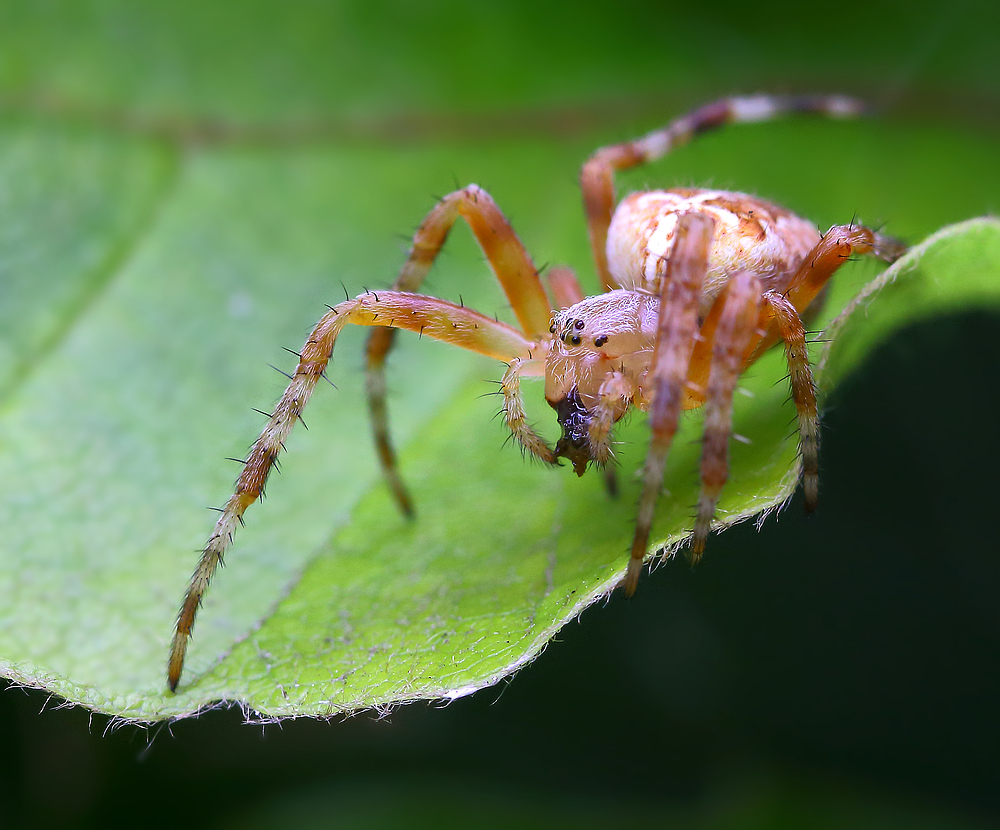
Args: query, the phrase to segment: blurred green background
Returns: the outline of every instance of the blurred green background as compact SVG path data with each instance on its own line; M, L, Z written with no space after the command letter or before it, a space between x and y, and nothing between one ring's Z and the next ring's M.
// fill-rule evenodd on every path
M748 524L718 536L697 572L677 562L655 571L632 602L616 596L564 630L541 658L504 684L442 707L423 704L327 724L308 720L251 728L238 709L214 711L167 727L117 729L79 709L57 710L46 694L7 688L0 697L0 806L11 824L184 824L220 826L603 826L617 820L645 826L744 827L978 827L999 818L1000 559L990 513L1000 498L994 424L1000 319L983 311L924 324L895 337L828 401L824 418L822 509L806 521L797 502L759 533ZM177 141L398 146L493 143L537 135L573 146L628 136L697 104L730 92L830 90L859 94L885 107L893 124L914 125L915 142L880 147L899 187L886 195L892 226L926 234L940 222L997 211L999 167L965 168L966 148L988 146L1000 137L1000 15L990 3L869 3L862 12L787 3L688 5L563 3L245 3L0 2L0 101L5 116ZM669 168L684 184L693 174L678 155ZM892 167L902 158L919 158L934 168ZM921 189L924 180L954 181L954 188Z

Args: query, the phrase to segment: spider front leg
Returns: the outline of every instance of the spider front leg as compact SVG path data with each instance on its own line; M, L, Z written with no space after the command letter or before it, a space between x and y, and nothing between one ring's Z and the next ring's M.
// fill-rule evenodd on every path
M488 193L474 184L443 197L429 213L416 232L407 258L393 286L396 291L417 292L441 250L456 220L462 218L468 223L504 292L524 335L531 340L543 339L547 335L553 303L547 297L531 258L506 218ZM375 444L384 476L401 511L408 516L413 514L412 500L399 473L397 459L388 426L384 364L394 342L394 329L388 328L374 330L369 337L366 350L366 391ZM560 272L553 286L554 294L580 293L571 273Z
M549 464L557 464L558 460L553 450L544 439L535 432L528 423L520 387L520 377L525 376L543 376L544 370L544 357L525 360L516 358L510 362L501 382L501 392L504 401L503 408L504 420L513 438L524 451Z
M715 221L706 214L687 213L678 217L674 243L660 291L659 320L653 356L647 379L652 388L652 399L649 409L651 439L643 474L643 483L630 558L624 584L627 595L631 596L636 589L646 551L657 501L662 488L666 459L677 429L695 336L698 330L698 308L714 235Z
M289 384L248 454L232 495L224 507L189 584L177 619L168 665L168 684L172 691L176 689L182 671L187 645L201 601L217 568L221 563L246 510L263 494L266 483L287 438L303 411L330 359L338 336L347 324L410 330L506 362L529 360L535 345L514 328L467 308L423 295L391 291L365 293L339 304L322 317L308 337L299 355L299 362Z

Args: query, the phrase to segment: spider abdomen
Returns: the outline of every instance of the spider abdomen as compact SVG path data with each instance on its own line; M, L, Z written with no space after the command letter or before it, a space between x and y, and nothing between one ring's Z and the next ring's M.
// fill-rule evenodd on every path
M760 277L765 290L782 290L784 286L777 283L794 273L796 266L819 241L820 234L814 225L776 204L743 193L700 189L674 189L632 193L620 202L612 218L607 237L607 255L611 275L621 288L643 290L657 294L671 253L679 216L688 213L706 214L715 220L715 235L703 288L699 311L704 316L727 280L737 272L748 271Z

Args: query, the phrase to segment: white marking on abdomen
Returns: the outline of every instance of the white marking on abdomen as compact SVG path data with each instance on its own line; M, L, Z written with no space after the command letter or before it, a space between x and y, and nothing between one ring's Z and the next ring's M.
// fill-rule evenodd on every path
M646 249L647 253L643 268L645 280L649 283L655 283L659 275L657 269L673 246L674 234L677 224L677 213L670 213L659 217L652 232L646 240Z

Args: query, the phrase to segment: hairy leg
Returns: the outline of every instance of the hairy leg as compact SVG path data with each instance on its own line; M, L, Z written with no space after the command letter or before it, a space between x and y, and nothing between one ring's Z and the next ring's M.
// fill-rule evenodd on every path
M763 295L763 315L773 320L784 346L788 366L792 397L796 407L799 431L799 444L803 467L804 506L807 512L814 512L818 502L818 466L819 434L818 411L816 389L808 357L805 328L798 312L789 300L781 295L769 292Z
M557 465L558 461L553 450L543 438L537 434L527 421L520 386L521 375L544 375L544 359L523 360L517 357L510 362L501 382L501 391L504 402L503 406L504 420L512 435L521 448L546 463Z
M898 240L859 225L832 226L791 276L783 293L769 292L764 294L759 324L745 351L743 364L745 369L777 342L783 342L788 366L793 400L796 406L799 430L799 443L803 466L804 505L808 513L814 511L818 502L818 461L819 427L815 384L809 363L802 317L825 288L831 278L841 266L857 255L870 255L891 263L907 252L907 246ZM706 363L705 343L698 343L692 358L692 377L703 377ZM707 336L711 320L707 319L702 333Z
M424 279L440 252L456 220L462 218L466 221L479 243L510 304L524 334L532 340L544 336L550 324L552 305L545 293L532 260L506 218L488 193L474 184L442 198L424 219L414 236L409 254L393 286L393 291L418 292ZM413 515L412 501L400 476L388 425L384 364L394 342L395 329L381 328L370 333L366 350L366 392L374 440L384 475L397 503L404 515Z
M671 151L689 142L698 134L733 123L761 122L794 113L812 113L835 118L856 117L864 112L864 105L853 99L840 96L749 96L724 99L711 103L673 121L664 127L637 139L598 149L583 166L581 173L581 185L592 251L599 276L607 290L618 287L609 273L606 250L607 234L615 204L613 174L661 158Z
M680 216L675 233L675 240L660 293L660 313L656 343L648 379L654 391L650 412L651 440L643 475L643 485L625 584L626 595L632 595L636 588L647 546L656 504L662 487L666 459L677 428L695 335L698 329L697 311L714 233L714 220L705 215L692 213Z
M187 646L198 608L213 576L232 540L246 510L263 494L266 483L287 438L302 412L330 360L338 336L346 324L408 329L508 363L512 359L529 358L531 344L514 328L466 308L422 295L390 291L366 293L333 308L319 320L303 346L295 372L259 437L250 449L232 495L224 507L189 584L177 621L168 666L168 683L171 690L177 689Z
M893 262L905 253L907 248L904 243L860 225L850 225L832 226L800 265L787 283L788 287L782 293L801 316L820 293L837 270L852 258L859 255L870 255L889 263ZM752 340L747 352L745 366L750 364L781 339L777 326L773 324L766 327Z
M793 400L796 407L799 431L799 443L803 466L804 505L807 512L814 512L818 502L818 458L819 436L817 394L809 362L802 318L839 268L856 255L870 255L891 263L907 252L906 244L863 226L851 224L831 227L790 278L785 293L769 292L764 294L759 326L744 355L744 368L752 363L779 341L784 344ZM705 358L703 346L698 343L692 365Z
M761 300L760 280L751 273L744 272L733 276L714 303L722 308L713 335L711 368L706 389L705 420L701 466L701 488L691 549L692 562L696 563L702 555L720 493L728 477L728 451L732 428L732 406L735 387L743 368L744 353L758 325Z

